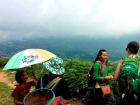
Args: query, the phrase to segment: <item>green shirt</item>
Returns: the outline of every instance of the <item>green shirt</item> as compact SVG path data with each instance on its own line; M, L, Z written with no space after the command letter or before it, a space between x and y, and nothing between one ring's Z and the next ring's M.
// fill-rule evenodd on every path
M94 70L93 71L93 79L94 79L99 82L101 83L99 84L103 86L108 84L108 80L105 80L104 77L107 76L108 76L108 71L106 67L106 65L103 70L100 74L100 77L99 74L100 68L100 64L96 62L93 66ZM102 69L102 65L101 63L101 67Z

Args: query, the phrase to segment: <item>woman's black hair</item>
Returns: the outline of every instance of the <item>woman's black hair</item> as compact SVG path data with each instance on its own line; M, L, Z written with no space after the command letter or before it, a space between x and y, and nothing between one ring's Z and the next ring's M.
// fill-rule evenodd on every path
M139 44L137 42L133 41L129 43L128 42L127 48L129 48L130 52L134 54L137 54L139 49Z
M102 55L102 52L106 52L106 50L104 49L100 49L102 50L99 50L98 54L94 62L94 63L99 60L99 56Z
M22 75L24 71L20 71L18 72L17 72L15 76L15 80L20 84L22 83L21 76Z

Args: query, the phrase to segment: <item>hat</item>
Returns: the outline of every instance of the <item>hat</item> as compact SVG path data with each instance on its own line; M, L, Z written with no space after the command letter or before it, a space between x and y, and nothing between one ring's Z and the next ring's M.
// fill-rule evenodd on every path
M52 59L48 62L43 63L44 65L50 73L58 75L62 75L65 71L65 70L62 66L63 60L60 58L56 57L52 57Z

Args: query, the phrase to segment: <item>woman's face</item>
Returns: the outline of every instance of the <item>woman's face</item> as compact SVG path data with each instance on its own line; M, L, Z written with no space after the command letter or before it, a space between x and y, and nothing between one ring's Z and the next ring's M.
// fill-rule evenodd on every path
M21 76L21 78L22 82L26 82L28 80L28 76L26 72L23 72Z
M107 52L103 51L101 55L99 57L101 61L106 61L107 57Z

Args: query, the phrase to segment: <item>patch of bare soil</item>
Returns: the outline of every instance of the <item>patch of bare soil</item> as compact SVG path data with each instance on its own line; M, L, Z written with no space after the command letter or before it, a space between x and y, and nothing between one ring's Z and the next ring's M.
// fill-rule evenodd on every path
M7 76L8 75L4 72L0 72L0 82L3 82L7 84L7 85L12 87L15 88L14 84L12 83L11 82Z

